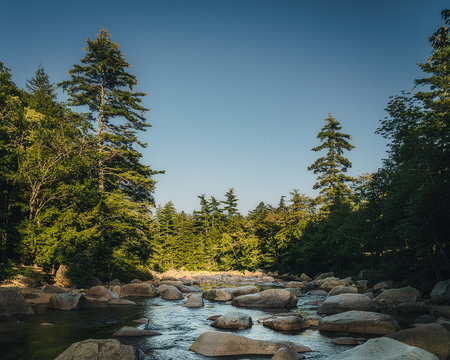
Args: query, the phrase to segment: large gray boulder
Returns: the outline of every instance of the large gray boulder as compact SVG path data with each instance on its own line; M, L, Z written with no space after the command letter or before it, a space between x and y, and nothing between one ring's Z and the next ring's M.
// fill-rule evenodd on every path
M384 337L372 339L363 344L334 356L327 358L327 360L407 360L438 360L438 358L433 354L419 348L407 345L395 340Z
M258 288L252 285L247 285L249 286L244 286L233 288L231 289L231 293L233 297L237 297L239 296L257 293L259 292Z
M129 283L131 284L126 284L121 287L121 291L120 296L123 297L153 297L157 296L157 292L155 288L152 284L148 283Z
M341 294L352 293L358 293L358 288L354 286L348 286L338 285L330 290L328 294L328 296L341 295Z
M180 300L184 298L184 296L183 294L177 287L168 285L166 286L170 286L164 290L160 293L162 299L167 300Z
M450 304L450 279L448 280L444 280L437 283L433 288L430 295L431 296L431 300L433 303L440 304L446 304L444 303Z
M207 300L219 301L224 302L232 300L233 297L231 291L233 289L227 288L217 288L213 289L204 290L201 297Z
M115 293L109 290L103 286L101 285L90 287L86 294L87 297L102 299L116 299L119 297Z
M240 312L231 312L221 316L211 323L211 326L218 328L225 329L245 329L251 327L253 323L251 317L247 314Z
M29 304L25 300L23 296L20 292L19 288L15 287L4 287L0 289L0 315L4 315L8 316L16 314L34 314L34 312Z
M270 290L265 290L259 293L239 296L233 299L232 305L240 307L246 307L269 308L288 308L295 307L298 301L297 297L287 290L283 289L268 289Z
M102 360L112 359L123 360L136 360L137 358L135 349L129 345L124 345L115 339L90 339L75 343L74 343L62 353L55 358L55 360L91 360L95 359Z
M327 297L325 301L320 305L318 312L321 314L329 314L327 315L335 314L351 310L368 311L372 312L378 310L378 305L367 294L346 293Z
M437 355L442 360L450 359L450 332L442 326L436 323L432 323L409 329L405 329L389 335L387 337L397 340L409 345L421 348Z
M200 294L193 294L189 296L187 301L186 302L182 304L182 306L190 308L200 308L204 306L204 302Z
M319 330L323 331L342 332L364 334L384 335L392 333L398 330L399 327L396 321L392 316L375 312L357 311L348 311L346 312L328 316L320 320L319 326Z
M393 308L398 304L408 302L412 302L419 301L422 297L421 292L418 290L410 286L402 288L390 289L383 290L383 292L377 296L374 300L381 305L386 307Z
M201 355L210 356L248 355L274 355L281 347L286 347L296 352L307 352L312 350L308 347L288 342L275 342L249 339L249 338L230 333L213 331L209 331L202 334L193 344L189 349Z
M60 310L78 310L83 309L89 307L89 302L84 295L78 294L63 293L54 295L49 299L48 308Z

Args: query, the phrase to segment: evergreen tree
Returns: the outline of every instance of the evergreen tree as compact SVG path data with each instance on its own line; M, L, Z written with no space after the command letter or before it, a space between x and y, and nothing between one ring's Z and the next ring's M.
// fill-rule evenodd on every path
M223 211L225 211L228 219L234 215L238 214L237 206L238 200L237 196L236 196L233 188L230 188L225 194L225 200L221 202L225 205L224 206Z
M322 143L318 146L311 149L316 152L326 150L326 155L317 159L307 170L313 170L314 174L318 174L317 181L312 188L319 189L322 196L321 202L325 203L326 208L340 206L351 193L350 188L345 184L354 179L345 174L352 165L350 161L343 155L345 150L350 151L355 147L350 144L351 136L340 132L342 128L339 122L330 113L328 118L324 119L326 123L317 136Z
M155 173L147 166L141 165L140 160L142 155L135 149L135 145L147 146L137 139L137 131L144 131L149 125L144 117L147 110L142 104L142 99L145 93L133 91L137 83L135 76L126 71L129 66L119 48L118 44L112 42L109 34L105 29L101 29L95 40L87 40L86 54L81 60L81 65L75 65L69 72L71 79L60 83L69 96L69 104L73 106L87 106L89 110L89 117L96 125L96 135L98 158L98 184L100 191L106 191L110 192L119 189L135 200L153 200L151 195L154 185L151 175Z

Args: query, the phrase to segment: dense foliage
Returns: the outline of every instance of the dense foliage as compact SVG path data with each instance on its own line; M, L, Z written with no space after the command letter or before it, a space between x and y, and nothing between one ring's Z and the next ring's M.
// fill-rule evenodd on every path
M221 199L203 194L198 196L199 208L191 214L177 211L172 202L153 208L154 170L140 162L138 132L148 127L142 102L143 93L133 91L137 79L127 72L128 65L117 44L112 42L108 33L103 29L94 41L88 40L85 56L70 71L70 79L60 84L69 96L68 104L58 103L56 89L41 66L27 85L26 90L18 89L12 81L9 69L0 62L0 218L1 278L9 277L12 263L39 264L49 270L61 264L69 264L80 282L93 274L107 281L113 277L128 278L144 274L147 269L163 270L178 268L197 270L261 269L314 274L320 271L333 271L341 276L358 275L373 280L391 279L428 290L435 281L450 277L450 231L448 225L450 218L450 147L449 113L450 45L449 38L450 10L443 10L444 25L431 36L432 54L426 63L420 65L426 77L415 82L418 91L393 96L386 107L387 117L383 119L377 132L389 142L389 151L382 167L375 173L353 178L346 174L352 163L343 153L353 149L350 135L341 132L341 125L330 113L318 135L320 144L311 150L324 153L308 168L318 177L314 188L321 190L318 198L310 198L295 190L274 206L262 202L245 216L238 212L238 196L231 187ZM79 105L88 113L74 112Z

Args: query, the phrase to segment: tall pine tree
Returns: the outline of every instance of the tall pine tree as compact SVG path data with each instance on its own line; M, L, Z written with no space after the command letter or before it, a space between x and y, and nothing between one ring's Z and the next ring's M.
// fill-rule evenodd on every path
M317 180L313 187L315 189L321 189L320 194L322 195L321 202L325 204L325 208L340 206L350 194L351 190L346 183L354 179L346 174L347 170L352 166L351 162L344 156L344 151L350 151L355 147L348 141L352 139L350 135L340 132L342 128L339 122L329 113L328 118L324 119L326 123L316 137L322 142L319 146L313 148L312 151L318 152L323 150L327 150L325 156L319 157L308 169L318 175Z

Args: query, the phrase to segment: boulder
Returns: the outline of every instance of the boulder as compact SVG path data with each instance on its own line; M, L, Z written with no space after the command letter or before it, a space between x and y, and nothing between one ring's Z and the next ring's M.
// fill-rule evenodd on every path
M410 286L402 288L390 289L383 290L381 294L378 295L374 300L381 305L391 308L393 308L398 304L408 302L413 302L417 301L421 299L421 292L418 290Z
M292 282L287 282L286 285L287 288L298 288L302 289L306 288L306 285L302 282L294 281L290 281Z
M20 292L19 288L15 287L4 287L0 289L0 315L4 315L8 316L16 314L34 314L30 304L28 304L23 296Z
M315 296L324 296L324 297L328 295L328 292L324 290L316 289L314 289L309 291L309 294Z
M307 275L303 273L300 276L300 280L303 282L307 282L312 281L312 278L311 278Z
M410 313L425 313L429 311L429 307L427 303L422 301L411 301L413 302L408 302L402 303L395 305L395 310L399 312Z
M150 336L161 335L161 333L148 330L144 329L134 328L135 327L124 326L113 334L113 336L122 337L135 337Z
M213 289L204 290L201 297L207 300L219 301L224 302L232 300L233 297L231 293L231 289L229 288L217 288Z
M296 352L306 352L312 350L308 347L288 342L276 342L256 340L241 336L232 333L211 331L207 331L200 336L189 349L201 355L210 356L246 355L274 355L281 347L286 347Z
M450 306L434 306L430 308L430 313L435 314L435 315L445 317L450 319Z
M440 304L450 304L450 279L448 280L444 280L437 283L433 288L430 295L431 296L431 300L433 303Z
M232 298L233 297L257 293L260 291L256 287L252 285L247 285L249 286L244 286L231 289Z
M329 360L381 360L379 359L388 360L438 360L438 358L433 354L421 349L407 345L395 340L384 337L369 340L365 343L354 348L343 352L337 355L332 356L326 359Z
M331 296L326 299L320 306L318 310L319 314L326 314L328 315L335 314L351 310L368 311L378 311L378 305L368 296L364 294L358 294L350 293L348 294L344 294Z
M332 288L328 294L328 296L341 295L341 294L352 293L358 293L358 288L357 288L353 286L347 286L339 285L333 288Z
M86 294L87 297L108 299L115 299L119 297L113 292L107 289L104 286L100 285L90 287Z
M167 300L180 300L184 298L184 297L183 293L174 286L169 286L171 287L166 289L160 294L162 299Z
M444 327L448 330L450 331L450 319L443 317L439 317L436 321L436 323Z
M283 347L285 348L280 348L271 359L272 360L297 360L305 358L301 355L288 348L287 348Z
M304 296L304 292L300 288L296 287L297 288L285 288L285 290L289 291L294 295L298 297L300 297Z
M74 343L62 353L55 358L55 360L80 360L103 359L137 360L137 358L135 349L129 345L124 345L115 339L89 339L80 342Z
M55 282L63 287L64 287L68 288L73 286L73 285L68 275L69 270L67 266L65 265L60 265L57 271L56 272L55 278Z
M265 290L259 293L240 296L233 298L232 305L240 307L248 307L271 308L286 308L295 307L297 304L297 297L289 291L282 289L268 289L270 290Z
M324 331L341 332L363 334L385 335L397 331L399 327L396 321L392 316L375 312L357 311L353 310L333 315L331 315L321 319L319 325L319 330Z
M134 283L126 284L121 287L121 291L120 296L123 297L153 297L157 296L157 292L155 288L152 284L146 283L141 283Z
M148 318L144 317L142 318L141 318L133 320L133 322L141 324L148 324L149 320Z
M270 328L275 330L286 331L294 331L309 328L308 323L304 321L301 317L297 316L276 316L263 321L263 325Z
M115 293L118 296L122 295L121 294L121 285L112 285L111 287L111 291Z
M322 280L326 278L334 277L334 273L332 272L328 272L324 273L320 273L314 277L314 281L318 280Z
M204 302L200 295L201 294L192 294L187 300L186 302L182 304L182 306L192 308L199 308L204 306Z
M436 323L432 323L409 329L405 329L389 335L387 337L400 341L405 344L417 347L423 349L436 355L442 360L450 359L450 332L442 326Z
M201 287L195 286L179 285L181 286L177 286L177 287L181 292L186 293L200 292L204 291L200 288Z
M231 312L221 316L211 323L211 326L218 328L225 329L244 329L249 328L253 325L252 318L248 315L241 312Z
M84 295L80 294L60 293L62 294L56 294L51 297L48 304L48 308L60 310L78 310L83 309L89 307L89 302Z

